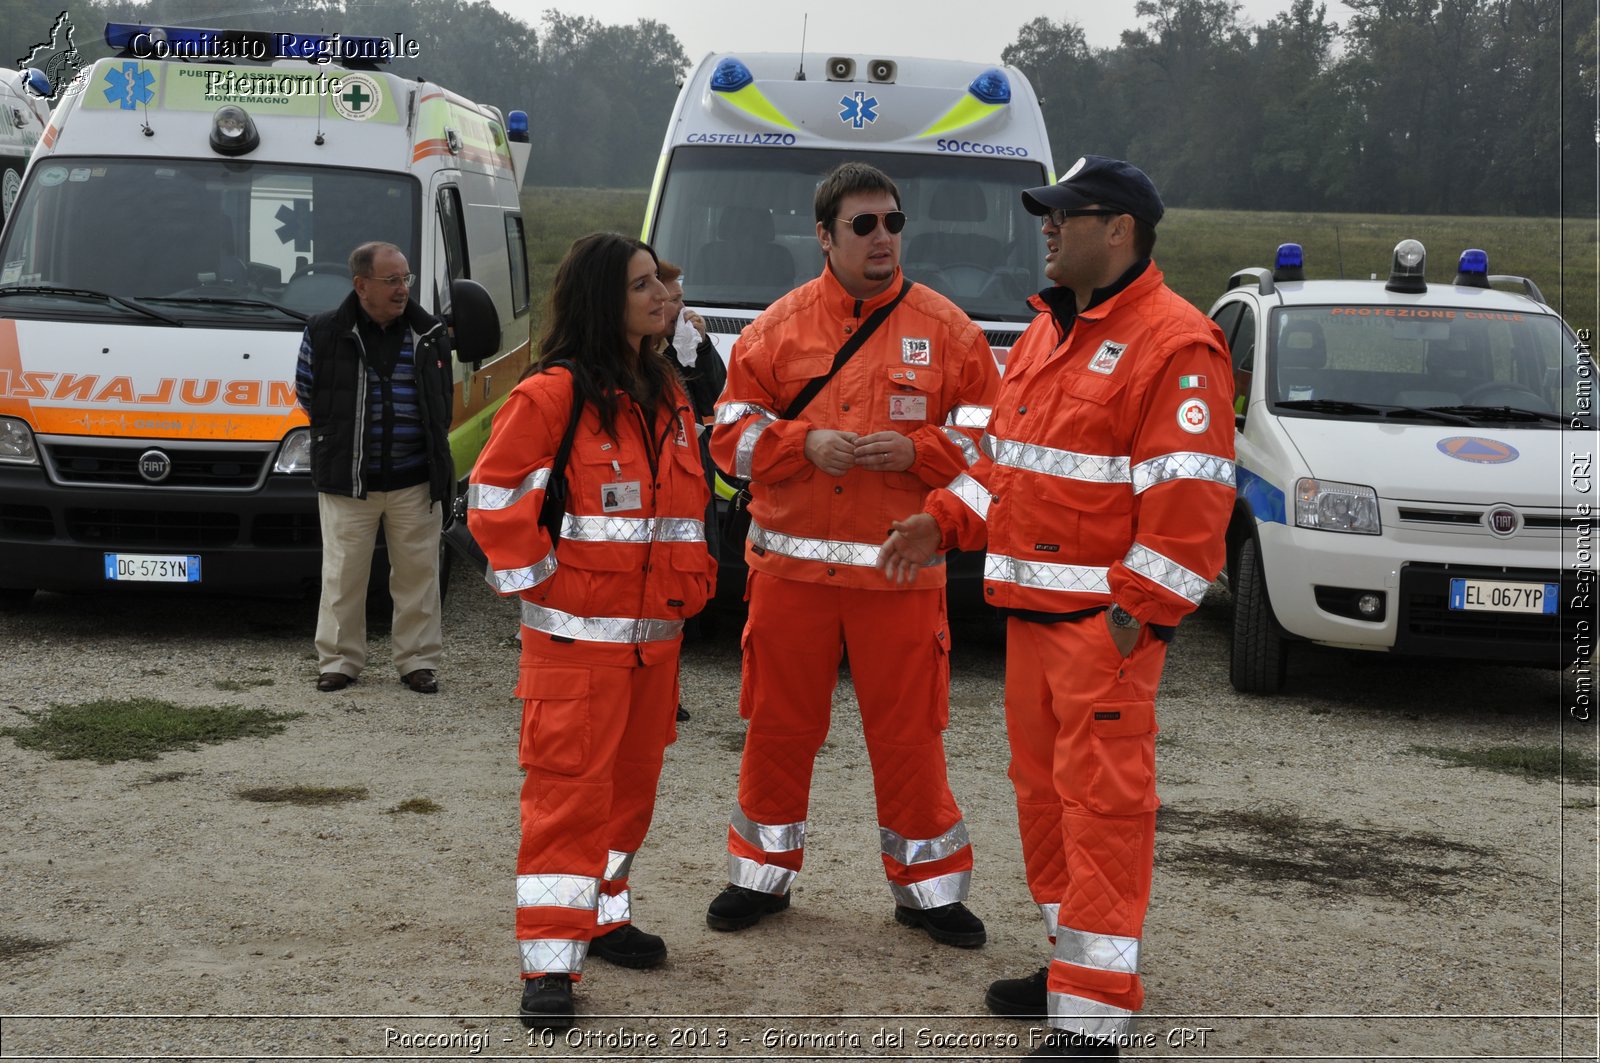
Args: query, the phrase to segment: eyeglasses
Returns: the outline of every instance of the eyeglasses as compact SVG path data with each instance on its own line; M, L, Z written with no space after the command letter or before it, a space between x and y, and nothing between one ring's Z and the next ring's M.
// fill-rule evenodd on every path
M881 215L886 230L891 235L901 233L906 223L906 214L898 209L890 211L860 213L848 219L841 218L835 219L848 223L855 234L864 237L875 231Z
M1080 208L1076 209L1062 208L1050 208L1046 214L1053 226L1061 227L1067 219L1078 217L1111 217L1118 216L1127 212L1102 208Z
M383 277L367 276L366 278L392 288L413 286L417 278L413 272L408 274Z

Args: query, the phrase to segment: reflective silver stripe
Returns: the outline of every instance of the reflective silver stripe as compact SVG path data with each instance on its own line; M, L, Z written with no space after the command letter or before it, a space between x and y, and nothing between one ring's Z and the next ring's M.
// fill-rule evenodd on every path
M551 576L557 568L556 555L552 552L533 565L515 569L497 570L491 566L487 568L485 575L487 582L498 591L507 594L532 588Z
M848 565L871 568L877 565L882 545L799 537L771 531L752 521L747 536L747 541L754 546L771 552L801 560L840 565ZM944 563L944 555L937 554L922 567Z
M597 880L588 877L567 875L519 875L516 880L517 892L517 907L553 906L592 911L595 907L598 889Z
M981 456L976 445L968 435L952 427L946 427L941 430L956 446L960 448L968 465L975 464Z
M987 406L971 405L959 405L951 408L944 423L948 426L967 428L987 428L993 408Z
M1127 1032L1133 1015L1131 1011L1100 1002L1066 994L1050 992L1048 996L1049 1024L1053 1027L1071 1032L1078 1032L1088 1037L1103 1039L1122 1038Z
M509 488L474 482L468 484L467 503L469 509L488 511L509 508L532 491L546 487L552 470L548 467L532 471L517 487Z
M600 894L597 910L597 925L614 924L631 920L630 891L626 889L615 895Z
M911 865L943 859L970 845L967 829L963 819L941 835L928 839L908 839L880 825L880 843L882 854L904 865Z
M747 416L755 415L773 421L778 419L776 414L759 404L744 402L731 402L724 404L719 404L715 410L714 424L731 424Z
M564 939L519 940L522 973L528 976L549 973L581 973L588 945L587 941L579 941Z
M730 815L730 827L749 844L764 852L784 852L803 849L806 829L806 820L785 824L763 824L755 822L746 816L737 802Z
M796 871L773 864L765 864L729 854L729 880L730 884L778 896L787 893L797 875Z
M1135 495L1160 483L1183 479L1193 479L1215 482L1231 488L1235 486L1235 467L1232 461L1214 455L1196 452L1177 452L1152 458L1133 467L1132 478Z
M1057 936L1059 919L1059 903L1038 904L1042 917L1047 927L1047 936L1053 938Z
M1139 939L1091 933L1063 927L1058 930L1054 958L1064 963L1117 973L1136 974L1138 970Z
M900 906L921 910L927 910L962 901L969 895L971 871L961 871L906 885L890 883L890 888L896 902Z
M996 439L993 444L993 459L999 464L1054 477L1101 483L1130 483L1130 459L1125 456L1107 456L1083 454L1035 444L1026 444L1012 440Z
M669 542L705 542L703 520L693 518L627 518L599 515L576 515L568 513L562 519L562 538L577 541L630 543Z
M1199 604L1210 585L1210 581L1167 558L1145 547L1136 544L1128 551L1123 563L1131 570L1155 582L1194 603Z
M1077 566L1037 561L1027 561L991 553L985 556L985 579L1027 587L1058 591L1109 594L1108 567Z
M615 881L626 879L630 872L633 859L635 854L631 852L608 851L608 860L603 878L607 881Z
M959 474L946 488L972 510L982 519L986 520L992 498L990 493L980 482L965 474Z
M633 643L671 640L681 634L683 620L642 619L578 616L524 601L521 610L522 626L550 635L584 641L616 643Z

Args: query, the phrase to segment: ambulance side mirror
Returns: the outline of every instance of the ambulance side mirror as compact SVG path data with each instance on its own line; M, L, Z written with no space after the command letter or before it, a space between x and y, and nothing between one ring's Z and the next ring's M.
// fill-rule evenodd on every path
M473 280L462 278L451 282L451 312L445 315L446 323L452 328L454 336L453 342L458 362L477 363L493 357L499 352L501 340L500 318L492 297L483 285Z

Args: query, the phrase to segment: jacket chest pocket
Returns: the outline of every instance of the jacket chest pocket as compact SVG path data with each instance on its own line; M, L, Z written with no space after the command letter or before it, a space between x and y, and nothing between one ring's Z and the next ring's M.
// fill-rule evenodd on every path
M559 562L590 571L627 571L640 566L644 555L640 546L649 546L645 504L652 487L644 463L626 461L621 449L604 436L588 435L581 430L572 451L567 472L569 486L568 509L558 550Z
M942 400L943 373L939 369L928 367L890 366L877 377L872 415L873 423L908 433L923 425L943 423L944 407Z

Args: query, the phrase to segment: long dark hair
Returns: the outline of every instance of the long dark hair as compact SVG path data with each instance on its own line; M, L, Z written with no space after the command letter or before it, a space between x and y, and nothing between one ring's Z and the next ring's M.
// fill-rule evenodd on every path
M545 328L539 344L539 356L527 373L546 371L555 360L570 362L574 385L585 402L596 406L604 431L614 438L619 392L625 392L651 415L672 393L673 372L663 357L652 350L656 337L644 336L638 350L631 349L626 336L627 271L631 260L642 249L658 262L655 251L645 242L614 233L598 232L576 239L559 265L550 291Z

